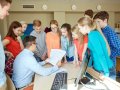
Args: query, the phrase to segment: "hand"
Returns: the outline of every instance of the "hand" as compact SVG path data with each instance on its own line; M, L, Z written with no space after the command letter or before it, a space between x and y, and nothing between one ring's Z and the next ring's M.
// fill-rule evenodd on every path
M20 36L17 36L17 39L20 43L22 40Z
M47 53L44 53L41 58L42 60L46 60L47 58Z
M60 63L62 62L60 60L56 65L59 67L63 66L64 63Z
M76 67L80 66L81 62L79 61L75 61L74 59L73 63Z
M5 51L5 53L8 57L9 60L11 58L14 57L12 53L8 51Z
M49 63L49 59L48 57L45 61L44 59L45 63Z

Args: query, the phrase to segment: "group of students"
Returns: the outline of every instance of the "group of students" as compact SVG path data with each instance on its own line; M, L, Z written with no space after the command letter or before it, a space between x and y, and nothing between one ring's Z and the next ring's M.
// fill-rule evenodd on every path
M84 17L82 17L78 20L77 24L72 27L71 26L70 24L66 23L63 24L59 30L58 22L55 20L51 20L50 23L50 28L48 28L44 30L41 29L41 24L42 24L40 20L34 20L33 23L33 30L28 37L24 33L25 29L26 31L27 24L24 22L13 21L10 26L7 34L4 39L0 45L0 55L1 59L0 64L0 90L4 84L6 80L4 69L4 66L5 66L5 69L6 73L11 77L14 83L17 90L22 90L22 88L27 86L31 83L33 82L34 74L36 73L44 76L49 75L57 71L64 63L63 63L59 61L56 65L49 68L45 68L41 66L44 65L49 62L45 59L50 58L50 55L51 49L61 49L66 51L66 57L65 55L66 62L72 62L78 66L79 66L83 59L86 50L88 49L90 54L89 67L91 67L100 73L113 79L115 79L116 75L115 67L116 65L116 56L120 56L120 40L114 29L108 25L109 15L106 11L102 11L98 12L93 18L93 11L88 9L85 13ZM8 11L9 8L12 1L10 0L4 0L0 2L2 6L2 2L8 3L3 7L7 6L8 7L6 11ZM4 64L5 60L4 54L8 55L7 56L6 65ZM3 51L3 47L5 47L5 52ZM6 90L4 89L2 88L2 90ZM3 19L2 16L1 19Z

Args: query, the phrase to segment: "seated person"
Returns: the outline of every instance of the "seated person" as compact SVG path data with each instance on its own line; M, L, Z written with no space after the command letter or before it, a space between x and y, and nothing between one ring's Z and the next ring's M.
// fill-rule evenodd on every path
M47 68L42 67L42 65L46 64L48 62L46 61L40 62L38 63L33 55L34 55L33 51L34 52L36 48L36 42L35 44L36 37L32 36L26 36L24 40L23 41L24 46L25 48L16 58L13 65L13 74L12 79L15 85L15 86L18 90L23 88L24 87L28 86L32 81L33 78L35 73L36 73L43 76L49 75L53 73L58 70L60 69L58 68L62 65L61 62L58 62L57 65Z

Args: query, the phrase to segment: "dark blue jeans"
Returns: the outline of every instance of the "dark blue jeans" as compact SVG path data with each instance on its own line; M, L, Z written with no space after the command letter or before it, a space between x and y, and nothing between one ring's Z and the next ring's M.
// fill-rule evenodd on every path
M69 62L73 61L74 59L74 57L70 57L66 56L66 60Z

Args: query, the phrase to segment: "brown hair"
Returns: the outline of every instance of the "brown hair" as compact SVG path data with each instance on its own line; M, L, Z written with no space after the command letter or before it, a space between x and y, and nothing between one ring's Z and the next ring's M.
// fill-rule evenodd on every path
M107 19L107 22L109 20L109 16L108 12L104 11L101 11L99 12L95 15L93 19L98 19L96 18L103 20Z
M80 45L84 44L83 43L83 40L84 36L80 31L79 33L79 28L77 24L73 26L71 30L72 32L78 35L79 46Z
M50 22L50 26L51 24L55 24L58 28L58 24L57 20L51 20Z
M68 33L69 40L70 44L70 46L73 45L73 41L71 29L71 25L67 23L65 23L60 27L62 28L66 28L66 29Z
M58 27L58 23L57 20L51 20L50 22L50 26L52 24L54 24ZM61 35L61 31L60 33L59 27L57 30L57 32L60 38Z
M41 26L41 21L37 19L33 21L33 25L36 26Z
M10 36L11 37L15 40L16 40L16 36L13 31L13 29L15 29L23 26L17 21L13 21L10 26L9 29L9 30L6 36Z
M89 9L85 11L84 15L87 15L91 18L93 18L93 10L91 9Z
M2 7L3 7L9 3L11 4L12 2L12 0L0 0L0 3Z

